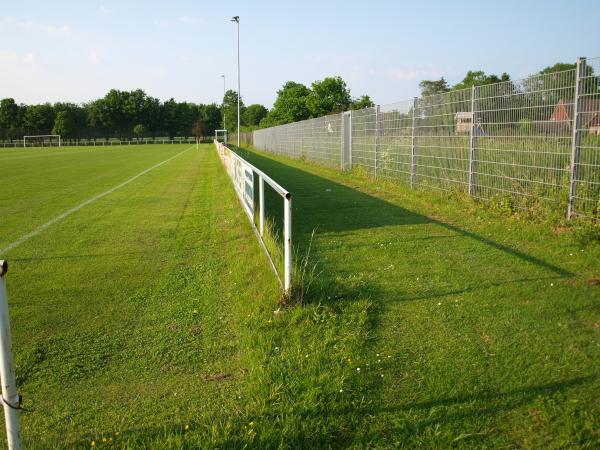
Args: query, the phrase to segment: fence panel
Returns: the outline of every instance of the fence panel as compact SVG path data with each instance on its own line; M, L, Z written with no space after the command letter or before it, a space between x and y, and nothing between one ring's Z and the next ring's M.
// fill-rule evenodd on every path
M579 82L582 83L581 108L580 112L581 116L579 133L577 169L575 179L573 213L576 215L600 217L600 58L591 58L586 61L584 75Z
M600 57L581 61L583 69L571 69L438 94L352 112L351 134L349 138L352 167L359 167L374 176L393 179L422 188L464 192L483 200L500 199L509 200L517 207L527 207L540 199L552 201L569 207L569 214L600 218ZM334 167L341 167L342 131L342 115L338 114L255 131L254 140L257 148ZM580 84L579 97L575 92Z

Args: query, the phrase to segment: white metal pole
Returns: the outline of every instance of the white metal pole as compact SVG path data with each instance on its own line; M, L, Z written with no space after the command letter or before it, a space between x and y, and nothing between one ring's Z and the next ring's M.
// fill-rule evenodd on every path
M265 217L264 210L264 182L263 177L259 175L259 219L260 235L263 236L264 234L264 215Z
M472 87L471 100L471 106L472 118L470 138L470 164L468 184L470 196L476 196L477 174L477 133L478 133L476 116L477 110L477 98L478 92L477 88L474 84Z
M287 193L284 199L284 272L284 289L287 294L289 294L291 289L292 259L292 223L291 198L291 194Z
M237 45L238 79L238 85L237 108L237 146L240 146L240 100L241 96L240 77L240 35L239 20L239 16L236 21L237 23Z
M572 140L571 162L567 218L571 219L573 215L574 209L576 190L576 184L578 179L580 146L582 122L582 101L584 90L584 84L583 79L586 75L586 58L580 57L577 62L576 67L576 75L575 92L573 108Z
M418 98L414 96L413 102L412 115L411 138L411 187L414 189L416 185L417 177L417 150L416 146L417 142L417 134L416 136L417 130L416 124L417 116L416 118L417 110Z
M12 351L12 342L9 319L8 308L8 302L5 278L6 273L8 269L8 263L4 260L0 260L0 378L2 382L2 400L5 418L8 446L9 450L17 450L21 448L21 444L19 418L19 411L21 400L16 388Z

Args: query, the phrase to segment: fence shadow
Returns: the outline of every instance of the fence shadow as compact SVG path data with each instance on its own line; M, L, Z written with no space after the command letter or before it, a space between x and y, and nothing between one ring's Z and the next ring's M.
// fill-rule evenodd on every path
M299 168L278 161L262 155L256 152L240 149L240 154L250 162L270 175L288 189L293 194L293 233L295 245L302 251L307 245L313 230L318 234L329 233L342 233L365 229L389 226L401 226L434 224L456 235L468 238L549 272L556 277L573 277L571 272L555 264L468 230L415 212Z

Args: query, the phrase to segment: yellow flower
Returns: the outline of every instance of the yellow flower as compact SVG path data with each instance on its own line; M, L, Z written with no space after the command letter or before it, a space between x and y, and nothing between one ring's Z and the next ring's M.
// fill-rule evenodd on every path
M91 446L94 447L96 443L94 442L96 441L91 441Z
M184 428L186 431L189 430L189 424L186 424L184 427Z
M104 436L102 439L103 442L106 442L107 440L106 436L105 438Z

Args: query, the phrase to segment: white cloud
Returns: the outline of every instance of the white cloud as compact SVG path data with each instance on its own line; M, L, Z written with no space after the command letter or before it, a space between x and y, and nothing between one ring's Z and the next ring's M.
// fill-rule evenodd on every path
M23 60L26 64L30 65L34 65L36 62L36 58L34 53L30 52L29 52L24 55Z
M373 76L376 74L376 70L372 68L368 67L360 66L353 66L350 71L350 79L354 81L362 80Z
M392 68L387 71L388 75L392 78L398 80L412 80L416 79L419 75L420 71L418 69L408 68Z
M101 63L101 59L96 52L90 52L88 56L88 58L91 64L95 65L99 65Z
M8 26L12 26L22 30L33 32L40 32L52 35L69 36L73 34L71 27L65 24L61 25L47 24L43 24L28 20L20 20L10 16L6 16L2 18L2 23Z
M188 16L182 16L177 20L182 23L193 24L197 24L206 23L205 19L201 18L194 17Z
M170 22L168 21L160 21L158 20L154 22L156 26L157 26L160 28L167 28L170 26Z

